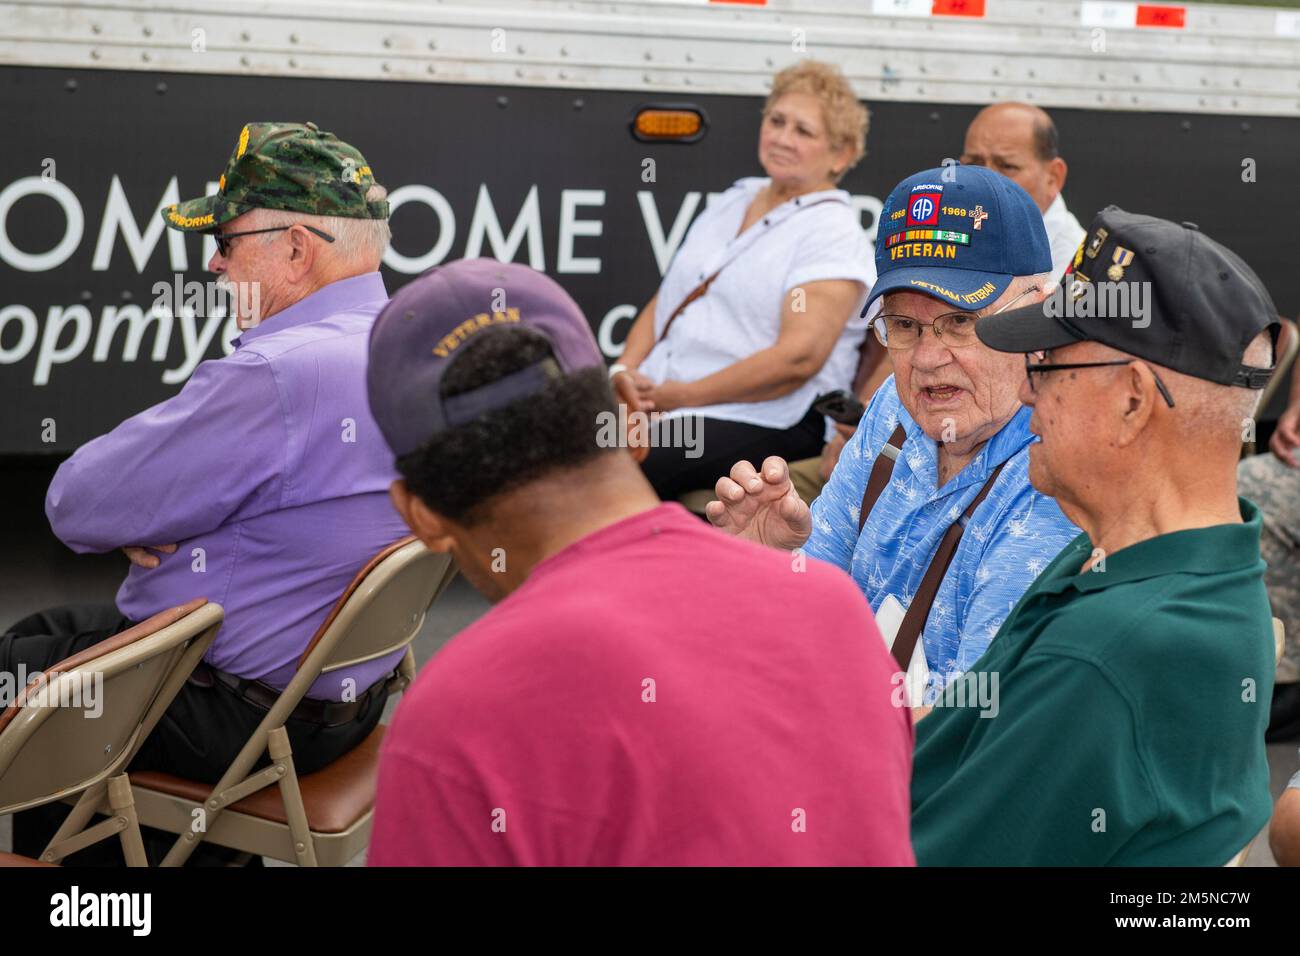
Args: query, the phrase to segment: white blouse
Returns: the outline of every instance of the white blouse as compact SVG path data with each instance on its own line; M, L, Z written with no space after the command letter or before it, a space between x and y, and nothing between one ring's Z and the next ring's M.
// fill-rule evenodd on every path
M707 207L691 227L667 270L660 288L654 317L656 345L640 365L640 371L656 382L671 380L687 382L703 378L776 343L786 295L797 286L822 280L843 279L860 282L864 288L828 360L818 372L796 390L779 398L757 402L736 402L677 409L672 415L694 414L775 428L790 428L806 415L815 396L833 389L850 389L868 319L860 318L863 303L876 276L872 247L845 190L829 190L807 194L785 202L737 237L748 207L769 179L742 178ZM666 337L660 338L670 315L692 291L726 264L707 292L675 319Z

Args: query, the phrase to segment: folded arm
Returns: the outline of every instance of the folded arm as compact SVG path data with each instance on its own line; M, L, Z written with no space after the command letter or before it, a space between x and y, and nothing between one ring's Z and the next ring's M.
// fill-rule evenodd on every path
M281 400L270 366L256 354L237 352L223 360L202 363L179 394L123 422L111 432L84 445L58 469L46 496L46 513L55 534L76 552L104 552L128 546L171 544L214 529L252 499L263 498L268 508L278 502L288 443Z

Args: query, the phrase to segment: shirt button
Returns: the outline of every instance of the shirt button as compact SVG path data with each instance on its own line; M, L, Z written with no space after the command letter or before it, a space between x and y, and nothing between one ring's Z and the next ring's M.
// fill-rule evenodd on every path
M763 221L763 222L765 226L770 226L770 219L766 218Z

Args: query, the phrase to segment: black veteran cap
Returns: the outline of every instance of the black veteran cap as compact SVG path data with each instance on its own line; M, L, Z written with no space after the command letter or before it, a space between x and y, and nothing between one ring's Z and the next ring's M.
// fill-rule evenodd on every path
M1241 361L1247 347L1259 333L1272 325L1275 343L1280 324L1274 303L1256 274L1237 255L1199 231L1197 226L1127 212L1112 204L1095 217L1059 288L1043 302L981 319L975 326L980 341L998 351L1026 353L1062 347L1078 341L1095 341L1183 373L1221 384L1260 389L1268 382L1273 370L1246 366Z
M182 202L160 210L169 227L190 232L207 232L253 209L263 208L345 218L386 219L390 211L386 200L368 201L365 194L375 183L373 172L360 151L313 124L258 122L245 125L220 179L217 194Z

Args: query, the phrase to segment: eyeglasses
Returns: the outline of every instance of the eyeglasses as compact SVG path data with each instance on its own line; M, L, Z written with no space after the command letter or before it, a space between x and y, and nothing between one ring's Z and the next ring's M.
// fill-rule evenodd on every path
M879 314L872 321L871 326L881 344L894 351L909 350L917 345L927 325L909 316L890 314ZM975 322L982 317L980 313L956 312L938 315L929 326L936 337L949 348L962 348L976 343ZM1039 291L1039 286L1031 286L991 314L997 314L1009 308L1026 295Z
M301 225L306 230L330 243L335 242L335 237L317 228L302 223L282 226L231 233L214 232L212 235L216 243L219 254L224 258L228 257L231 241L235 238L246 236L284 231L294 228L294 225Z
M1025 354L1026 374L1031 393L1036 391L1034 375L1063 370L1117 366L1129 365L1138 360L1134 359L1079 363L1062 363L1050 364L1045 361L1049 353L1045 351ZM1154 369L1150 369L1157 388L1164 400L1170 408L1176 407L1172 396ZM1042 360L1036 360L1034 356L1042 356Z

